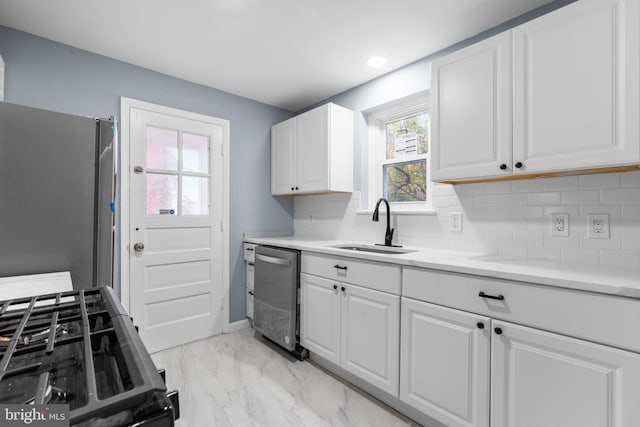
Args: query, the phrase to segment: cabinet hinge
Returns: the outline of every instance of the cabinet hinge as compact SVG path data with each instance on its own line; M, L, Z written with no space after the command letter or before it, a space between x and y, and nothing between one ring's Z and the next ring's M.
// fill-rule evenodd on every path
M223 221L221 219L220 224L220 231L224 231L223 225Z
M224 144L221 144L221 156L224 156Z

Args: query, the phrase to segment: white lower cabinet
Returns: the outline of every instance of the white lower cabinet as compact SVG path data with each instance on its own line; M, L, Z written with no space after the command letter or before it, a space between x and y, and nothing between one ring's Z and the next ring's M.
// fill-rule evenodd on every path
M300 277L301 299L301 344L312 352L335 364L393 396L398 396L398 389L400 314L400 296L303 273Z
M640 406L636 403L640 392L640 354L465 312L403 297L402 308L400 400L449 427L635 427L640 425Z
M607 427L611 426L634 427L640 425L640 406L637 401L640 394L640 355L606 346L500 321L493 321L491 376L491 427Z
M489 427L490 318L402 297L402 308L400 400L450 427Z

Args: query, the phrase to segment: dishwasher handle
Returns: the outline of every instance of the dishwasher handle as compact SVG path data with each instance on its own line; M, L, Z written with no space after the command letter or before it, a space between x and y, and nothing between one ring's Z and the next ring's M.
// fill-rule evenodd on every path
M291 265L291 260L282 258L275 257L264 255L258 253L257 255L256 253L256 259L267 263L285 266L287 266Z

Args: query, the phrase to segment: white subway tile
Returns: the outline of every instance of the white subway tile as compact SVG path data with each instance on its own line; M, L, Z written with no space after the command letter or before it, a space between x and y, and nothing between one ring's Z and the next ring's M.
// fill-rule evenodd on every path
M543 238L543 246L562 248L580 248L580 235L574 233L566 237L562 236L553 236L545 234Z
M485 214L484 212L486 218L494 218L498 219L511 218L512 216L512 208L503 206L489 206L485 208Z
M566 191L561 193L561 198L562 204L567 205L574 205L588 203L598 203L600 198L600 192L597 190L584 190L580 191L579 190L575 191Z
M485 194L485 183L477 183L475 184L460 184L454 186L454 190L459 194L464 195L468 195Z
M623 173L621 174L622 182L621 186L624 187L640 187L640 171L636 171L634 172Z
M532 206L542 206L557 205L561 203L561 197L559 192L544 192L540 193L528 193L528 204Z
M561 259L563 262L574 263L578 263L592 266L599 265L600 261L600 251L592 249L566 248L561 248Z
M449 196L455 193L452 185L447 184L435 183L434 183L432 189L433 187L433 195L438 196Z
M434 208L438 208L449 207L450 205L450 197L446 196L434 196L432 200L432 205Z
M545 179L543 181L543 189L546 191L571 190L576 190L580 188L580 180L578 176L570 176L568 177L561 177Z
M526 194L520 194L513 193L509 194L498 194L498 196L496 204L500 206L523 206L527 204L528 198Z
M609 214L611 220L620 218L622 209L620 205L610 205L599 204L595 205L584 205L580 206L580 219L586 219L588 214Z
M518 257L527 258L527 247L522 245L498 242L498 255L512 257Z
M587 232L581 235L580 242L580 247L584 249L616 250L621 250L621 238L617 236L612 236L608 239L591 239L587 237Z
M612 188L616 188L620 186L620 173L615 173L613 174L604 174L586 175L580 176L580 187L583 189L591 189Z
M626 205L622 206L622 218L625 219L640 219L640 205Z
M640 252L632 252L618 251L602 250L601 253L600 264L606 266L613 266L631 268L637 268L638 265L640 265Z
M462 208L463 212L463 216L465 216L470 219L478 218L482 218L484 217L484 213L485 207L473 206L463 206Z
M612 235L627 236L640 236L640 221L636 220L629 220L621 219L614 222L610 224L611 230L610 230Z
M511 181L502 181L498 182L485 183L485 193L488 194L511 193L513 186Z
M574 220L579 218L580 214L580 210L579 206L573 205L567 205L563 206L549 206L543 207L543 217L550 219L550 215L553 213L567 213L570 217L570 221Z
M622 188L620 189L605 189L601 190L601 203L610 203L633 204L640 204L640 188Z
M527 258L532 259L554 260L556 261L561 259L561 248L553 248L545 246L527 246Z
M526 180L519 180L513 181L513 192L522 192L526 193L533 192L539 192L543 190L543 184L542 179L530 179Z
M522 219L505 218L498 220L498 231L514 231L518 230L522 231L527 229L527 219Z
M543 213L542 207L536 206L517 206L512 208L512 213L514 218L533 218L542 217Z
M530 246L542 246L544 242L543 243L543 239L544 233L537 231L513 231L513 240L514 244L520 244Z
M473 196L473 201L474 205L479 206L495 206L497 203L498 195L494 194L489 194L491 195L479 195Z
M640 251L640 237L636 236L623 236L622 239L622 246L623 250L628 251Z

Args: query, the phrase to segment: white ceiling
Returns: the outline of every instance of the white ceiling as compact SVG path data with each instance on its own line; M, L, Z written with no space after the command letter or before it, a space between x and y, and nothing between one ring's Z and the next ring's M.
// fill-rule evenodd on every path
M0 0L0 24L183 79L219 89L292 111L296 111L405 65L551 1L547 0L217 0L111 0L107 2L80 0ZM374 71L365 64L372 55L384 55L390 60L385 67Z

